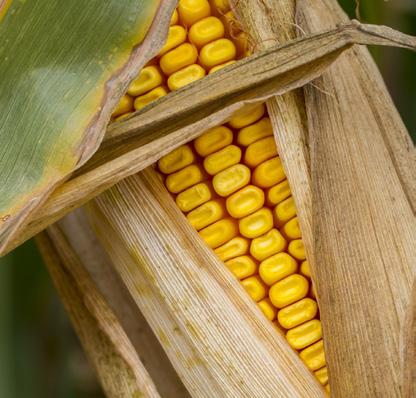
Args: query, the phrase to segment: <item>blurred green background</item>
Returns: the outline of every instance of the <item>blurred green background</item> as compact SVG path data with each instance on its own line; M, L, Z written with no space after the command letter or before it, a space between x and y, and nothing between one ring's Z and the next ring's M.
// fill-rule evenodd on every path
M74 334L36 249L35 244L31 241L0 260L0 398L93 398L104 397ZM386 48L371 49L378 64L393 98L414 140L416 136L416 54L409 51ZM361 16L363 22L389 25L409 34L416 35L416 0L361 0ZM342 4L350 15L354 16L355 0L341 0Z

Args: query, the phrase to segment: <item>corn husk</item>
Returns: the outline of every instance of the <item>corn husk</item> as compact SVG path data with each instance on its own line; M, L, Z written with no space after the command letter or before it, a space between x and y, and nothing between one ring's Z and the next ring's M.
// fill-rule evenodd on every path
M315 264L313 271L318 292L331 382L331 392L339 397L362 396L370 397L379 396L399 397L403 394L401 356L406 311L410 303L412 282L415 274L416 237L416 220L414 216L415 195L415 149L378 72L366 49L357 47L346 53L319 79L305 88L305 93L311 160L314 252ZM298 10L298 22L307 34L345 21L345 16L333 0L322 1L302 1Z
M37 239L41 252L68 314L86 352L99 377L104 390L109 397L130 397L139 394L148 397L160 397L153 383L130 343L122 330L114 319L112 314L99 297L93 309L95 313L91 313L91 304L85 304L82 299L83 295L79 290L78 283L68 276L58 250L62 250L62 247L56 248L46 233L42 233ZM52 233L56 234L56 229L52 228ZM73 259L69 265L71 266L75 264ZM99 313L100 321L96 318ZM90 291L94 296L94 290Z

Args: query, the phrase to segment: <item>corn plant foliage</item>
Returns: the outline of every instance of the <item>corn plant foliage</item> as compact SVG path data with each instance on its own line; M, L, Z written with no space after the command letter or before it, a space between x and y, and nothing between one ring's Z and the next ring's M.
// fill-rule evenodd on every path
M144 39L156 14L162 5L174 2L155 0L90 0L46 1L0 0L0 219L0 236L6 234L16 227L28 212L35 207L56 184L83 162L94 152L98 145L113 108L126 87L128 74L123 72L127 63L132 71L131 59L133 51ZM139 67L136 60L136 72Z

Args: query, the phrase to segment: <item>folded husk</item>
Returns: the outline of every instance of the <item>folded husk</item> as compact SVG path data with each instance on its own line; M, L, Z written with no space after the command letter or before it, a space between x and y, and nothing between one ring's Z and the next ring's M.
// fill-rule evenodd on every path
M283 94L306 84L321 74L344 51L356 43L400 46L412 49L416 49L416 39L384 27L365 25L353 21L328 31L296 40L279 47L273 47L241 61L165 97L125 120L109 127L106 139L92 159L76 172L70 180L59 187L33 217L27 227L4 242L0 249L0 253L5 253L75 208L78 207L124 178L139 171L153 163L159 158L181 144L194 138L209 128L222 122L246 103L260 100L278 94ZM303 205L299 201L299 206L304 208L306 213L307 204ZM299 187L309 183L305 179ZM307 228L307 217L305 217L305 228ZM279 149L285 149L281 144Z
M324 397L323 389L277 329L267 320L232 274L204 243L179 210L153 169L146 170L121 182L98 197L92 210L96 229L125 284L163 345L168 349L181 337L187 342L187 346L178 345L178 356L190 346L194 355L194 362L187 364L176 358L176 369L186 386L193 386L192 395L199 397L295 396ZM166 336L170 331L167 324L160 328L166 314L148 308L150 295L159 299L177 325L176 335ZM204 369L206 377L198 378L192 373L196 367Z

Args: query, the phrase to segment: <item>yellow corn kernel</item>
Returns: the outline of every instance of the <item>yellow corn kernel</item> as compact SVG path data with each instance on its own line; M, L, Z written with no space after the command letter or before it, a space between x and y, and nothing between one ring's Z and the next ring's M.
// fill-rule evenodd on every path
M198 21L190 28L188 35L189 41L196 46L200 48L209 43L223 37L225 33L224 25L218 18L211 16Z
M270 300L271 299L266 298L258 302L258 306L259 306L263 313L269 321L273 321L276 317L277 311L275 307L272 304Z
M209 175L214 175L227 168L236 164L240 162L241 156L241 149L234 145L229 145L224 148L216 152L209 155L205 158L203 163L206 171Z
M207 202L196 208L187 214L187 218L191 225L197 230L199 230L225 217L226 213L224 207L224 206L220 200L212 200Z
M294 218L287 222L283 227L283 231L286 237L291 240L301 238L301 233L298 219L299 218L295 217Z
M207 0L180 0L178 6L178 10L180 19L182 24L188 27L195 23L203 18L210 16L211 12L210 6Z
M306 259L306 255L304 245L302 240L300 239L295 239L297 240L292 240L289 244L288 248L288 252L294 257L298 260L302 261Z
M242 146L248 146L256 141L269 136L273 135L273 132L270 120L267 116L257 122L249 126L243 128L238 132L237 139L237 143Z
M260 104L249 105L244 107L233 115L229 122L230 126L236 129L240 129L244 127L248 126L259 120L264 114L266 110L264 104L260 102Z
M317 378L321 385L325 386L328 382L328 371L326 366L314 372L315 377Z
M276 283L270 288L269 295L270 299L274 305L278 308L282 308L287 306L303 298L307 295L309 288L309 284L306 278L298 274L293 274Z
M323 340L321 340L316 343L306 348L300 352L300 356L303 361L309 369L313 371L317 370L321 368L326 364L323 344Z
M193 64L186 67L172 74L168 79L167 83L170 90L175 91L187 85L204 77L206 73L204 69L199 65Z
M230 195L235 192L249 183L251 174L248 168L242 164L237 164L222 171L215 175L212 181L214 189L218 195L225 197Z
M179 209L183 212L188 212L203 204L208 201L212 198L212 192L209 185L203 182L195 185L178 194L176 198L176 203Z
M230 11L230 7L229 0L210 0L212 11L216 13L218 15L222 15Z
M243 286L253 300L257 302L261 300L266 297L267 293L267 289L266 285L262 282L258 275L256 275L247 278L241 281L242 286Z
M304 298L282 309L278 313L278 320L281 326L286 329L290 329L310 320L314 318L317 314L318 308L316 301L310 298Z
M328 383L325 387L326 392L329 394L330 394L330 386Z
M249 240L245 238L239 237L235 237L223 245L214 250L215 252L222 261L226 261L235 257L243 255L247 253L249 249Z
M310 270L308 261L306 260L301 263L300 270L301 274L309 278L311 278Z
M261 261L271 256L284 250L286 246L286 241L279 231L274 228L262 236L259 237L252 240L250 247L250 252L255 259Z
M291 194L289 184L287 180L285 180L280 183L274 186L267 191L267 195L266 196L268 205L271 206L275 205L279 203L290 196Z
M166 41L159 53L159 56L162 56L171 50L185 42L187 34L185 28L179 25L175 25L170 27Z
M194 146L196 151L200 156L204 157L221 149L232 143L233 139L233 135L232 131L228 128L224 126L219 126L211 129L206 132L197 138L194 142Z
M239 229L242 236L249 238L256 238L264 234L273 228L273 216L271 210L265 207L264 207L259 210L239 220Z
M213 73L219 70L236 62L235 60L231 60L231 61L226 62L222 64L213 67L209 70L209 74Z
M300 350L316 342L322 338L322 331L321 324L320 320L314 319L287 331L286 338L293 349Z
M211 42L202 47L199 54L199 61L204 68L209 69L215 66L222 64L231 60L235 59L236 55L236 49L234 43L230 40L225 38L221 38Z
M133 98L126 94L121 97L121 98L117 106L114 110L112 114L113 119L114 118L123 114L133 111Z
M169 76L175 72L183 68L192 64L196 63L197 58L198 54L197 50L195 46L189 43L183 43L174 49L168 52L161 57L160 62L160 66L162 70L165 74Z
M295 273L297 269L297 263L295 259L286 253L282 252L274 255L264 260L260 263L259 270L259 274L263 281L268 285L272 285L278 281L290 275Z
M237 224L234 219L226 218L218 221L199 231L200 236L203 238L208 246L213 249L217 248L238 235L238 229Z
M138 96L143 94L159 86L163 83L163 77L158 67L156 66L148 66L143 68L138 77L138 78L133 81L130 85L127 91L130 95L134 96Z
M134 103L134 109L139 110L151 103L164 96L168 93L166 89L162 86L160 86L141 96L135 98Z
M249 185L229 196L226 200L226 206L227 210L232 217L237 218L241 218L253 213L263 207L264 201L264 192L259 188L253 185Z
M195 161L195 156L190 146L188 145L182 145L161 158L158 162L158 167L161 172L165 174L170 174L175 172L191 164Z
M257 166L261 163L277 155L277 150L273 135L272 137L267 137L255 142L248 146L245 153L244 162L249 167L253 168Z
M282 225L291 219L296 216L296 209L293 197L291 195L290 197L286 199L280 203L275 207L274 212L276 219L276 221L278 225Z
M176 25L178 22L179 18L177 10L175 9L173 13L171 18L170 25Z
M250 256L244 255L237 257L233 258L225 262L225 263L232 273L240 280L246 278L255 274L257 269L257 264Z
M202 181L204 177L204 173L202 169L199 165L190 165L178 171L167 176L165 183L168 190L172 193L176 194L183 191L188 188Z
M281 161L279 157L275 157L258 165L253 172L253 184L254 184L262 188L267 188L271 187L285 179L285 175Z

